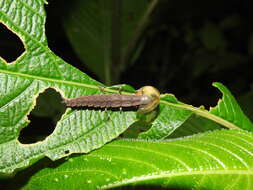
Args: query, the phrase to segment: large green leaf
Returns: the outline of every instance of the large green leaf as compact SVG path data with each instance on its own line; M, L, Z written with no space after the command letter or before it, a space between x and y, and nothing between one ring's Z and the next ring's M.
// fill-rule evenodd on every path
M135 113L131 111L120 113L119 111L111 112L104 112L100 110L68 110L62 117L58 123L53 133L43 141L32 144L22 144L17 140L21 129L29 123L27 116L35 105L35 101L38 94L50 87L55 89L60 92L62 96L70 98L97 93L101 93L98 86L102 85L68 64L56 56L49 50L44 32L45 14L43 6L44 2L39 0L31 2L29 1L18 1L7 0L5 1L0 1L0 22L4 23L10 30L14 31L20 37L24 44L26 52L13 63L6 63L4 59L0 59L0 173L12 173L15 169L25 167L37 160L45 156L55 160L72 153L88 152L101 146L116 137L121 133L130 125L136 121ZM115 92L115 90L110 91Z
M131 186L138 189L138 185L153 187L158 186L175 189L228 189L239 190L243 189L248 190L252 190L253 172L253 147L252 145L253 137L252 133L240 130L218 130L214 132L205 133L188 138L169 141L116 140L100 149L86 155L70 158L65 162L56 168L46 168L41 170L33 176L31 178L23 189L109 189L114 187Z
M156 3L151 3L147 0L129 0L125 1L111 0L103 1L105 0L78 0L71 3L67 8L66 13L64 16L63 23L68 37L74 49L82 60L100 79L108 84L117 82L119 76L121 72L125 67L125 65L130 63L134 60L133 57L137 50L135 46L141 44L137 42L141 36L143 29L146 25L149 14L154 7Z

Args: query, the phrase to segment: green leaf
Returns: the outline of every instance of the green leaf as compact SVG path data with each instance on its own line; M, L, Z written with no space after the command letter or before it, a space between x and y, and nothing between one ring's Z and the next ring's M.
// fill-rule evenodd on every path
M214 87L215 85L223 94L223 98L219 102L217 106L213 108L210 108L210 111L207 110L202 106L198 108L191 105L188 105L178 101L174 98L170 99L166 98L167 94L161 95L161 99L159 103L164 104L167 106L171 106L175 108L180 108L180 109L192 111L192 113L197 115L215 122L225 127L232 129L238 129L243 128L241 129L253 130L253 125L252 123L243 112L233 96L232 95L227 88L220 83L214 83Z
M252 145L253 137L252 133L241 130L220 130L213 132L205 133L188 138L184 138L171 141L117 140L104 146L104 147L89 154L71 158L56 168L44 168L31 177L27 184L23 189L81 189L84 187L87 189L107 189L126 186L138 188L141 185L151 187L159 186L164 188L181 189L243 189L248 190L252 189L253 173L253 149Z
M222 129L222 126L215 122L211 120L198 116L199 115L192 114L186 121L171 134L166 138L168 139L177 138L194 135L194 134L203 133L209 131L217 130L218 129Z
M70 98L99 93L101 93L100 87L102 84L92 79L88 76L77 69L67 64L53 53L47 46L44 26L45 22L44 0L31 1L9 0L4 1L0 1L0 21L19 36L25 47L25 53L12 63L8 63L4 60L0 58L0 163L0 174L11 174L14 170L26 167L38 160L46 156L53 160L55 160L74 153L86 153L100 147L115 138L136 121L136 114L132 111L121 112L117 111L111 112L112 111L104 112L100 110L74 110L68 109L57 124L53 133L44 140L33 144L21 144L18 140L19 133L29 122L27 116L35 106L35 101L39 94L49 87L56 89L64 98ZM107 92L116 92L118 91L107 89Z
M252 124L248 118L244 114L235 99L232 95L227 88L220 83L213 83L223 94L223 99L218 104L215 108L211 108L209 112L204 107L196 108L190 105L184 104L180 102L171 94L162 94L161 99L160 110L161 112L153 123L151 127L148 131L144 132L139 135L140 138L149 139L162 139L172 135L171 138L191 135L197 133L203 132L208 130L212 130L220 128L219 124L225 127L232 128L240 128L244 129L253 130ZM201 116L202 117L196 117L185 124L185 121L193 114ZM171 134L175 131L176 129L176 134ZM219 117L213 117L213 115L217 116Z
M84 63L103 81L107 84L117 83L120 74L126 66L126 64L132 63L134 60L134 54L138 52L138 50L136 46L141 36L143 28L146 26L147 20L151 10L153 9L154 5L147 0L137 0L139 1L131 0L126 1L110 0L105 1L103 0L92 0L86 1L80 0L71 3L64 17L63 23L68 37L74 49Z
M253 131L253 124L246 115L245 115L235 99L228 89L223 85L220 83L216 82L212 85L216 87L222 92L223 96L221 100L219 100L218 105L215 107L210 109L210 113L225 119L226 120L243 129Z
M208 130L212 130L220 128L219 124L225 127L232 128L240 128L249 130L253 131L253 125L247 117L242 111L235 99L227 88L220 83L214 83L214 86L218 88L223 94L222 100L218 102L218 104L215 108L211 108L209 112L203 107L198 108L192 107L194 106L184 104L178 101L173 95L169 94L163 94L161 100L160 109L160 113L153 123L150 129L140 134L138 138L149 139L162 139L172 135L170 138L172 138L191 135L197 133L203 132ZM196 117L185 124L185 121L193 114L199 115L203 117ZM175 131L176 129L176 134L171 134ZM217 116L219 117L213 117L213 115Z
M132 86L125 84L121 84L117 85L114 85L106 88L108 89L112 89L118 91L118 93L122 93L120 92L123 91L127 93L135 93L136 91Z
M160 113L157 117L153 122L150 129L140 134L138 138L149 139L162 139L167 137L172 138L178 137L187 136L198 133L221 128L221 126L235 129L243 128L241 129L253 130L252 124L248 118L244 114L234 98L227 88L220 83L214 83L214 86L218 87L223 94L223 99L218 104L215 108L211 108L209 113L204 107L196 108L190 105L184 104L178 101L173 95L169 94L163 94L161 97L160 109ZM195 114L199 117L192 117L189 121L185 122L192 114Z

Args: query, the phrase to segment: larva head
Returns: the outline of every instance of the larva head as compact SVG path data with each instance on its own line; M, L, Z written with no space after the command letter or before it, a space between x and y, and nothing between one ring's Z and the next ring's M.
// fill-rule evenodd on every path
M160 101L160 92L155 88L151 86L145 86L143 87L138 90L137 89L136 95L142 95L146 96L151 99L150 100L147 104L141 105L138 110L139 113L146 113L150 112L155 109L158 105Z

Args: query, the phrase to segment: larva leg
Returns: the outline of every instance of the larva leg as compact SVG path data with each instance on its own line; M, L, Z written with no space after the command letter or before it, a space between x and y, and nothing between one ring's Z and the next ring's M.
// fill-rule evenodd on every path
M121 85L119 88L119 94L122 94L122 91L123 89ZM120 112L122 110L121 106L120 108Z
M124 84L117 84L119 85L114 85L106 88L116 90L120 91L119 92L120 95L122 91L130 92L131 93L135 93L135 89L132 87L128 85Z
M104 94L105 92L105 87L103 86L97 86L100 91Z
M104 111L105 117L106 122L107 121L111 120L110 113L109 115L108 111L106 107Z

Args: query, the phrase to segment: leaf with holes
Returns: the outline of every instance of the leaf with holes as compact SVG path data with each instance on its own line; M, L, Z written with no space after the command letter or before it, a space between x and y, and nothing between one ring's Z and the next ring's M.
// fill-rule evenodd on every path
M23 189L61 189L81 189L84 187L87 189L108 189L126 186L130 188L141 189L141 186L152 188L161 187L171 189L239 189L251 190L253 183L253 148L252 144L253 138L253 134L242 130L216 130L216 131L193 136L189 138L184 138L171 141L166 141L118 140L106 145L102 148L84 156L73 157L56 168L45 168L34 175Z
M5 1L0 1L0 21L19 36L24 44L26 52L13 63L7 63L4 59L0 59L0 173L10 174L16 169L28 166L37 160L45 156L55 160L74 153L88 152L101 146L113 139L123 132L126 128L136 121L136 116L134 111L128 111L121 113L118 111L104 113L102 110L68 110L62 117L58 123L53 133L43 141L32 144L22 144L17 140L21 129L28 125L29 122L27 116L35 105L35 101L37 96L46 89L50 87L56 89L63 96L69 98L100 93L99 87L101 84L73 67L67 64L61 59L53 54L47 46L44 26L45 22L44 0L30 1L9 0ZM107 90L113 92L118 92L115 90Z

